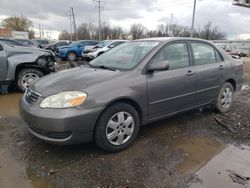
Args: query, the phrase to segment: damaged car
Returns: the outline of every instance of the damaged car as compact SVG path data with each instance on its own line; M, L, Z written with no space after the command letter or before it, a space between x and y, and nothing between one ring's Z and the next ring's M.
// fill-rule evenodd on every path
M54 56L52 52L36 48L25 47L21 46L16 46L10 45L0 42L0 86L7 86L13 83L16 83L19 89L24 92L30 85L36 81L41 77L45 75L55 71L55 65Z

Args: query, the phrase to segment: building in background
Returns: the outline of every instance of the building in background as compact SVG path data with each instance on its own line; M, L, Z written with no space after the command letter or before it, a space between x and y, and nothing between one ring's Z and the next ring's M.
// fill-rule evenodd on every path
M0 37L16 38L19 39L29 39L29 37L28 32L18 31L12 31L11 29L1 28L0 29Z
M29 36L28 32L16 31L12 31L12 37L18 39L29 39Z
M12 31L9 29L4 28L0 28L0 37L12 37Z

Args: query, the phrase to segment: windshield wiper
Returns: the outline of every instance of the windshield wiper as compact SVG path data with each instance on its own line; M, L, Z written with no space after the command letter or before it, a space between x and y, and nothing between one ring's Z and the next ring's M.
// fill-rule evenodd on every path
M117 69L113 67L109 67L104 65L96 66L89 64L89 66L95 68L100 69L104 69L113 71L117 71Z

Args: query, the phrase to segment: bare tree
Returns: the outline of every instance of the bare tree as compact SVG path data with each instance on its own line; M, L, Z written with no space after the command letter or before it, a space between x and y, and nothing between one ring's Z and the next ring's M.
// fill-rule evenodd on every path
M66 31L62 31L59 35L59 40L71 40L71 34L70 33Z
M217 40L224 39L226 38L226 34L223 32L221 32L217 26L214 27L211 22L207 22L209 23L206 23L200 31L199 34L200 38L202 38L208 40Z
M146 30L145 26L144 26L141 24L132 24L130 29L130 33L131 33L133 39L139 39L145 36Z
M82 23L82 25L81 23L77 29L78 38L81 40L84 39L90 39L90 35L89 24L87 23Z

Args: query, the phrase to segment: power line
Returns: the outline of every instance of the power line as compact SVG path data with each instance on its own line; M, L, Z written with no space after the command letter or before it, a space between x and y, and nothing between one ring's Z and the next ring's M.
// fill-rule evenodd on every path
M93 0L94 3L96 3L95 7L98 8L98 14L99 18L98 16L99 20L98 18L99 23L98 32L99 40L101 40L101 9L105 7L104 6L103 3L104 5L105 1L99 0Z

